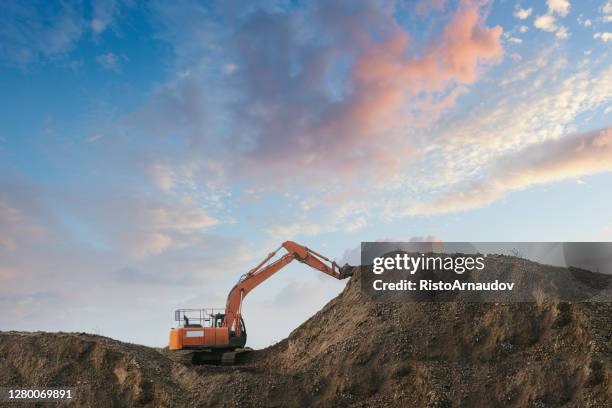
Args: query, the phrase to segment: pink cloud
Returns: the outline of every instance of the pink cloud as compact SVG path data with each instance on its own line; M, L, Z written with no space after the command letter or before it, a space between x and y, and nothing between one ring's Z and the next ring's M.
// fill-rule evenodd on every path
M479 62L494 62L499 60L502 54L502 49L500 41L502 30L500 26L489 28L481 26L479 9L473 2L465 1L454 17L444 30L441 37L441 45L433 53L434 58L440 58L443 62L441 66L442 72L447 73L444 79L451 80L466 84L473 83L478 77L477 69Z
M254 70L247 79L253 88L244 103L250 103L241 118L247 131L254 134L254 147L239 159L239 173L253 177L261 174L278 181L296 176L296 169L308 170L308 184L327 179L330 170L339 178L384 177L396 173L401 162L410 157L415 148L409 136L410 129L437 118L441 113L453 106L458 96L479 79L482 66L499 62L503 51L500 41L501 27L486 28L481 13L482 2L465 0L461 2L444 28L426 44L416 44L408 32L394 20L392 8L374 8L370 2L351 3L352 8L341 13L338 4L320 6L319 14L324 15L322 31L338 41L333 46L319 49L291 42L292 32L278 21L266 19L249 28L247 44L263 29L259 24L267 23L265 30L277 23L283 32L274 32L275 39L269 39L269 31L258 41L277 41L267 47L286 51L288 55L277 55L273 61L255 58L251 47L246 63L240 64ZM342 96L331 100L326 89L322 88L335 64L343 56L350 62L341 86ZM290 56L304 54L309 58L297 61L302 67L301 76L291 79L278 65L287 64L286 69L291 69ZM363 30L364 25L373 27L370 34ZM342 16L342 21L336 21L335 15ZM274 67L265 65L274 62Z
M482 26L480 20L479 9L473 2L465 1L439 36L428 44L422 57L413 57L408 54L410 40L408 34L399 27L383 43L371 43L357 61L352 72L356 90L355 100L352 104L348 120L368 123L391 114L412 101L406 99L405 95L415 95L421 92L433 93L443 91L446 87L458 84L470 84L476 81L478 77L477 69L480 63L498 61L502 53L500 38L502 30L499 26L490 29Z
M514 154L498 159L495 166L484 180L468 185L463 188L451 191L430 202L425 202L411 206L408 210L407 214L437 214L464 211L489 205L499 200L509 193L538 185L583 177L594 174L612 171L612 127L581 134L573 135L561 139L548 141L534 146L529 146Z

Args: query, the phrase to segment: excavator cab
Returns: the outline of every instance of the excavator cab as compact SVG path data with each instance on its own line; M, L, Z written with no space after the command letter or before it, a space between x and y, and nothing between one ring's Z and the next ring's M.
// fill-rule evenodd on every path
M235 327L229 329L224 326L225 316L224 309L216 308L209 308L207 309L179 309L175 311L175 327L171 329L170 336L169 348L173 350L188 349L232 349L244 347L247 339L246 328L244 321L241 316L238 333L235 332Z
M214 327L222 327L224 319L225 319L225 314L221 313L217 313L214 317Z

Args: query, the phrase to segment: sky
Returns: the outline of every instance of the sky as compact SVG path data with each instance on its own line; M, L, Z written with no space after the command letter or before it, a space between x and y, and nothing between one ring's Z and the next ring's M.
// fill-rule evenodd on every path
M222 307L233 283L285 240L294 240L340 262L363 241L435 238L450 241L612 241L612 57L612 0L575 0L259 1L19 1L7 0L0 8L0 308L0 330L83 331L148 345L164 346L177 308ZM280 340L342 290L344 284L300 264L292 264L248 295L243 310L251 347L263 347Z

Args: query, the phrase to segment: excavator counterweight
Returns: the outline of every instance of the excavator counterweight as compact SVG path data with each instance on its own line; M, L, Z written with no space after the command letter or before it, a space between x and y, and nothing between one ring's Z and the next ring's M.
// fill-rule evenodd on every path
M255 267L243 275L230 291L227 297L225 309L183 309L175 311L175 318L179 326L170 330L169 348L181 360L188 363L211 363L227 365L232 365L245 349L247 335L246 327L242 318L242 303L247 294L256 287L294 260L296 260L337 279L343 279L351 275L352 268L348 264L341 268L333 261L318 253L292 241L286 241L276 250L272 252ZM285 249L286 253L276 260L272 261L281 248Z

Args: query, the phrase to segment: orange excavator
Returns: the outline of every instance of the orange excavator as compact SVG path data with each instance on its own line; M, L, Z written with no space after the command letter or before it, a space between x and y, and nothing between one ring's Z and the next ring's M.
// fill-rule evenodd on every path
M247 337L246 328L242 315L242 303L246 295L260 284L294 260L304 263L337 279L343 279L349 276L352 269L349 265L339 268L337 264L324 256L306 247L291 241L286 241L276 250L272 252L261 262L247 273L243 275L229 293L225 309L180 309L175 311L175 319L179 326L170 330L169 349L180 355L180 360L187 363L203 364L207 363L228 365L235 364L238 356L249 349L244 349ZM271 262L282 247L288 252L278 259Z

